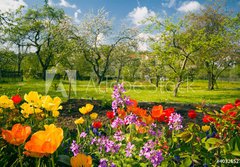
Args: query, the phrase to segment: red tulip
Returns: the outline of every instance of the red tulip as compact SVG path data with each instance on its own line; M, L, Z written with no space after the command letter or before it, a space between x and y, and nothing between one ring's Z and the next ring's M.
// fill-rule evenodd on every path
M230 110L234 108L234 105L230 103L225 105L220 109L225 113Z
M109 119L113 119L114 117L114 112L112 111L108 111L106 114L106 115Z
M102 127L102 122L100 121L96 121L98 122L94 122L92 126L95 128L97 128L97 129Z
M235 104L235 106L240 106L240 99L236 99Z
M197 114L195 110L189 110L188 113L188 117L192 119L196 118Z
M22 100L21 96L17 94L13 96L12 95L12 99L14 103L15 104L19 104Z
M215 119L208 115L204 115L203 119L202 120L204 123L215 122Z

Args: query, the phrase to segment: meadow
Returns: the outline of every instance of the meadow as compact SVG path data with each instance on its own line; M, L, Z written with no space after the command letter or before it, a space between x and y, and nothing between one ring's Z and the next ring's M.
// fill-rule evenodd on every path
M126 95L128 95L140 102L163 102L186 103L184 104L192 103L196 104L204 101L208 104L224 104L227 102L232 102L239 97L240 91L240 81L218 81L217 84L218 88L211 91L207 89L208 82L205 80L196 80L192 82L188 81L183 83L179 89L179 93L177 97L173 97L173 89L175 84L171 81L165 81L160 82L159 87L155 87L155 85L148 82L142 82L138 81L134 82L123 81L126 91ZM43 95L47 94L53 97L58 95L63 101L67 101L68 98L69 84L67 80L60 80L54 81L48 85L49 87L48 91L45 91L47 87L45 81L41 80L27 80L22 82L12 82L0 83L0 95L6 95L11 96L15 94L23 95L31 91L36 91ZM98 87L92 79L88 81L77 81L75 85L76 87L72 86L71 98L76 99L92 99L96 100L111 101L111 95L113 90L113 86L117 82L111 80L102 82ZM62 82L63 87L60 86Z

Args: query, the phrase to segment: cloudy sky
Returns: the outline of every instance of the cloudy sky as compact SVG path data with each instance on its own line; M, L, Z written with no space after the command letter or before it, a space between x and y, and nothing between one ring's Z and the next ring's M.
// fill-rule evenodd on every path
M77 20L81 19L83 14L91 10L96 10L104 7L110 13L110 17L113 17L115 21L113 21L117 24L123 20L128 20L132 24L138 26L140 21L148 16L152 16L157 14L161 17L171 16L174 17L181 16L188 12L193 12L197 11L207 4L212 0L49 0L49 4L56 7L64 9L67 15ZM19 7L19 5L23 5L29 8L36 7L43 4L45 0L0 0L0 10L3 11L9 10L13 10ZM227 8L232 9L236 12L240 12L240 0L226 0Z
M171 17L175 18L183 16L188 12L197 12L206 5L210 3L211 0L48 0L49 5L59 8L64 9L65 13L72 18L77 22L82 18L85 13L91 11L91 10L96 11L99 9L103 8L108 11L111 18L114 18L114 25L118 28L122 22L126 23L131 26L140 26L140 21L148 17L157 15L161 18ZM23 5L27 8L35 8L40 6L44 4L44 0L0 0L0 11L15 10L21 5ZM235 12L240 12L240 0L226 0L226 8L234 11ZM145 37L146 37L146 34L139 34Z

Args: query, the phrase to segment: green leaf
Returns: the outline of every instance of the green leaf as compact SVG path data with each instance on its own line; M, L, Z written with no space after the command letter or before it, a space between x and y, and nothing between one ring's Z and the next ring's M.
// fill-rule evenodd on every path
M216 144L222 144L224 142L222 140L215 138L211 138L207 140L206 143L215 145Z
M240 157L240 151L232 151L231 153L232 155Z
M190 157L188 157L183 161L183 165L186 167L189 167L192 163L192 161Z
M71 166L70 163L70 157L66 155L58 155L58 157L57 161L61 163L66 165Z

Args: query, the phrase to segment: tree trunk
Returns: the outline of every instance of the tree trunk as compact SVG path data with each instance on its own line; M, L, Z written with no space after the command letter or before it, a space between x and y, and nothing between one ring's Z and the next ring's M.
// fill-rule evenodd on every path
M22 73L21 72L21 61L19 59L17 65L18 65L17 70L18 68L18 74Z
M101 81L102 83L103 77L103 76L97 76L97 85L100 85Z
M45 80L46 80L46 72L47 68L43 67L42 68L42 79Z
M159 85L160 76L157 75L156 78L156 87L160 86Z
M120 66L120 68L118 70L118 74L116 82L119 83L120 78L121 76L122 66Z
M182 80L181 76L180 78L179 76L177 84L175 85L174 92L174 97L176 97L178 92L178 90L181 84Z
M212 72L208 72L208 90L214 90L214 87L216 82L214 74Z

